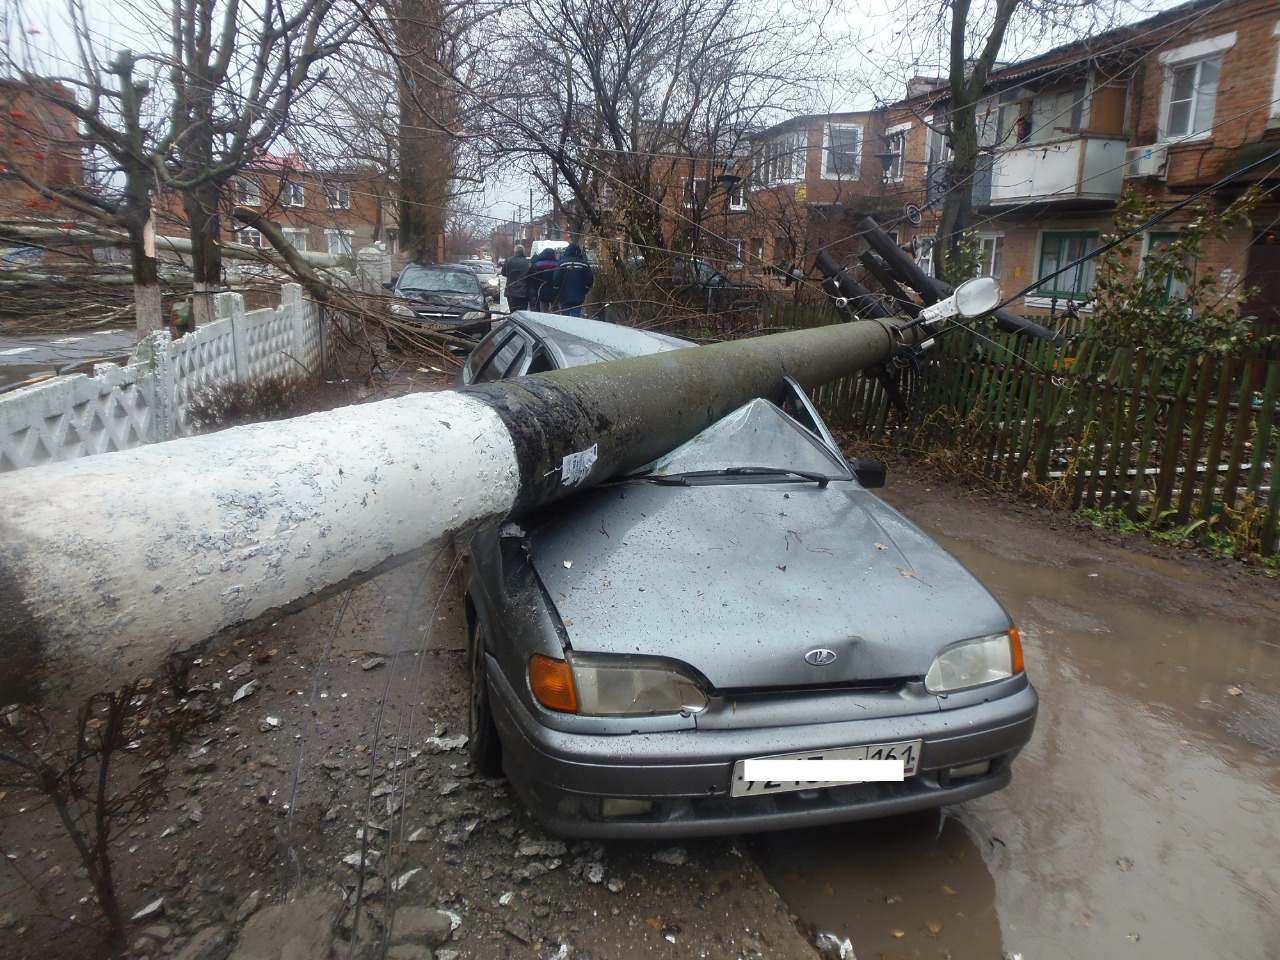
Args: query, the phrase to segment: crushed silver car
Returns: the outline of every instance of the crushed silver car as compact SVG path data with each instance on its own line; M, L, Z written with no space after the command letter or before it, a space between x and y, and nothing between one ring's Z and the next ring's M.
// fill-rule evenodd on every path
M470 751L478 770L504 773L526 806L551 831L582 837L670 837L768 830L882 816L961 802L1006 786L1012 760L1032 735L1039 700L1024 671L1018 632L1004 609L956 559L864 487L884 482L882 465L846 460L799 385L787 380L782 404L753 400L652 464L462 544L471 674ZM581 319L517 312L478 345L460 376L464 384L687 346L678 339ZM761 760L820 762L829 770L846 760L889 760L898 780L746 779Z

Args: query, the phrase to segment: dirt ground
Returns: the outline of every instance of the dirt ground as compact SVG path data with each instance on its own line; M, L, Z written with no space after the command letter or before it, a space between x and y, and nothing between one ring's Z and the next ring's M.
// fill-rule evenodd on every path
M112 861L125 916L132 917L126 947L109 949L87 877L52 810L19 784L0 785L0 845L7 863L0 880L0 958L213 956L196 950L192 935L218 927L231 945L255 912L313 889L340 891L346 898L332 956L359 956L378 939L395 909L413 905L442 911L454 927L434 952L439 960L502 958L812 958L811 929L801 929L740 838L678 844L564 843L541 832L500 780L476 777L466 763L463 619L449 554L398 569L204 656L192 667L180 709L193 718L159 772L164 794L149 812L114 838ZM1011 557L1078 552L1135 568L1169 562L1180 567L1179 600L1274 624L1280 636L1280 582L1230 561L1216 561L1134 537L1101 532L1067 516L995 499L894 464L886 497L928 529L998 543Z

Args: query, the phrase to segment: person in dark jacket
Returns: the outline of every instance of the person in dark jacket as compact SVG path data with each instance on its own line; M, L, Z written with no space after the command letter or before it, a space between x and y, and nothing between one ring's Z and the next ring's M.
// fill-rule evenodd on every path
M594 274L588 262L584 259L581 248L577 243L570 243L566 248L564 254L554 275L554 288L560 304L559 313L569 316L581 317L581 307L594 281Z
M559 265L554 249L547 249L536 256L528 280L531 305L534 309L552 313L554 303L554 275Z
M530 302L529 276L534 264L525 256L525 249L523 245L517 245L514 249L514 253L504 261L501 273L507 279L505 293L509 311L528 310Z

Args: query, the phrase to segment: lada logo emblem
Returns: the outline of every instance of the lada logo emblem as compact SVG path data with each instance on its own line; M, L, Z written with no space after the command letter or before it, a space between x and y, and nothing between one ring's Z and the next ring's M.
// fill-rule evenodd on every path
M805 661L811 665L818 666L824 666L833 662L837 656L835 652L829 649L819 648L807 652L804 657Z

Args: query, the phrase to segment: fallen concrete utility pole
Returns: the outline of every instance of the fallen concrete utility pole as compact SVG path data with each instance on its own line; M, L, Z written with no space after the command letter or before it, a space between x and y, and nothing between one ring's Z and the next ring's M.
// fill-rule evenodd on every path
M860 233L869 245L882 259L885 264L898 278L917 291L928 306L947 297L953 292L950 285L927 274L898 245L873 218L867 217L859 225ZM1032 337L1059 340L1063 339L1060 335L1005 308L994 311L992 315L998 328L1005 332L1017 333Z
M923 335L888 322L866 321L621 360L455 391L415 395L10 473L0 477L0 644L8 667L0 701L58 690L82 695L156 670L167 656L301 600L326 595L353 577L378 571L434 549L467 528L525 512L655 459L754 397L778 397L784 374L809 388L880 362Z

